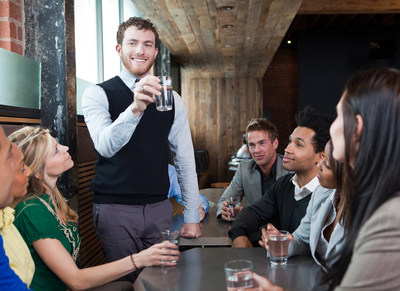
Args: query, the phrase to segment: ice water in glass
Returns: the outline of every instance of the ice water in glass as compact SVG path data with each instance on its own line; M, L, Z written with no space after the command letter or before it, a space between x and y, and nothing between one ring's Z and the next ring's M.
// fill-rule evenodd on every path
M236 197L229 197L228 202L228 206L230 210L230 214L232 219L236 218L235 217L235 213L234 208L238 206L238 198Z
M235 260L227 262L224 266L226 285L228 291L235 291L253 287L253 280L252 276L253 272L253 265L251 261L245 260Z
M169 76L159 76L160 82L162 86L161 93L161 95L155 95L155 99L156 109L159 111L167 111L172 110L173 98L172 78Z
M179 231L165 230L160 232L160 238L161 242L166 241L173 243L179 247L179 243L180 233ZM170 262L177 262L177 260L173 260Z
M289 239L289 233L286 231L281 231L278 233L270 233L268 236L268 245L269 249L268 251L270 259L271 265L279 266L283 266L287 264L288 253Z

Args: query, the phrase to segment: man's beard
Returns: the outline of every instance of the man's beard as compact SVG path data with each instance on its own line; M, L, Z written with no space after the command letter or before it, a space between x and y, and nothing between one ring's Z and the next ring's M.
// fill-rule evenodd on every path
M128 71L128 72L136 77L140 77L148 73L154 63L154 58L148 58L148 62L146 66L147 67L142 67L139 69L135 69L135 66L131 63L135 61L132 61L130 57L126 58L125 57L121 58L123 65Z

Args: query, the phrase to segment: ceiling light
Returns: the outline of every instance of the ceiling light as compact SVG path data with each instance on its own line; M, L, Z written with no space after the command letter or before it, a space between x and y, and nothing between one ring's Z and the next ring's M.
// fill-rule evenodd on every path
M227 48L232 47L232 45L227 44L225 45L223 46Z
M217 10L224 10L229 11L233 9L233 6L222 6L217 8L219 9Z
M223 27L221 28L233 28L233 25L231 24L226 24L221 26Z

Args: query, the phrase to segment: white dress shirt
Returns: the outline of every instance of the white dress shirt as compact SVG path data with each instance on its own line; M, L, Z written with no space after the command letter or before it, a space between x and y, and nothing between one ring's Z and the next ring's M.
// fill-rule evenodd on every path
M304 186L302 187L300 187L298 183L298 178L296 173L292 178L292 183L293 183L295 187L295 191L294 198L297 202L298 201L307 196L311 193L316 189L316 187L320 185L319 182L318 178L316 176L309 182Z

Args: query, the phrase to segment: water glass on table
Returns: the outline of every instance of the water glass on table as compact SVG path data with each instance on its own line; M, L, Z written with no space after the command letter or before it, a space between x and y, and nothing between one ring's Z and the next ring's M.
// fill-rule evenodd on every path
M229 197L227 201L228 202L228 206L230 210L230 216L233 221L236 216L235 209L235 207L241 206L239 200L237 196L232 196L234 197Z
M177 231L167 230L162 230L164 231L160 231L160 236L161 242L166 241L173 243L178 246L178 250L179 248L179 243L180 233L177 229ZM170 262L177 262L177 260L174 260Z
M253 265L251 261L247 260L234 260L228 262L224 265L226 284L228 291L235 291L242 290L248 288L252 288L254 283L253 280Z
M159 76L157 77L161 80L160 81L161 86L162 84L161 95L155 95L155 101L156 107L158 111L167 111L172 110L173 98L172 78L169 76Z
M283 266L287 265L288 252L288 248L290 240L289 241L290 232L283 230L279 230L279 232L274 231L272 232L268 232L268 253L270 260L272 266Z

